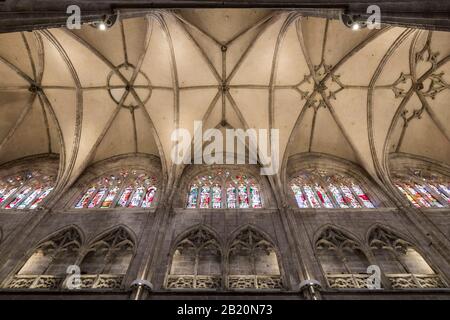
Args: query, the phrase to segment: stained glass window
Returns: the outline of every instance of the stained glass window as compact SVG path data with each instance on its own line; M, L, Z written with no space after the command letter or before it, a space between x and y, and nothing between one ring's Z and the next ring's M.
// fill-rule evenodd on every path
M291 186L293 192L297 203L300 208L308 208L308 206L306 198L300 186L294 183Z
M210 204L210 196L211 188L208 186L203 186L201 187L200 202L200 208L209 208Z
M102 204L101 208L110 208L112 205L114 200L117 196L117 195L120 190L120 189L117 185L109 190L108 194L104 200ZM86 194L89 196L89 193Z
M329 198L326 192L320 185L316 183L315 186L316 193L323 207L324 206L327 208L333 208L333 206L332 202Z
M36 209L52 191L55 183L55 177L51 175L48 175L39 170L32 171L27 171L19 173L13 176L10 176L0 179L0 208L9 209L17 209L21 210L26 209Z
M144 187L138 187L135 191L129 205L129 207L138 207L142 200L144 195L145 189Z
M29 195L32 190L33 189L29 186L25 186L27 187L22 188L16 195L14 199L7 205L4 207L7 209L12 209L16 207L20 203Z
M122 193L117 204L118 207L126 207L133 191L133 188L130 186L129 186L125 188Z
M367 208L374 208L374 206L368 197L357 184L352 184L352 188L355 193L358 197L363 203Z
M333 173L329 173L323 170L310 169L304 171L299 175L292 179L290 186L296 201L299 208L374 208L374 205L362 188L353 178L339 174Z
M315 193L311 187L307 185L305 185L304 188L305 191L308 199L309 201L310 206L314 208L319 208L321 207L319 202L317 200Z
M188 208L196 208L197 206L198 190L198 186L194 184L195 185L192 185L189 192L188 203Z
M50 194L53 189L53 187L48 187L43 190L45 190L33 203L30 207L30 209L34 209L37 208L40 203Z
M262 206L261 198L258 186L254 184L249 185L250 191L251 204L253 208L261 208Z
M221 188L217 183L212 189L212 194L213 208L221 208L222 195Z
M230 184L227 188L227 208L236 208L236 190L235 186L231 183Z
M103 208L101 209L122 207L123 208L150 208L154 202L157 189L157 178L141 170L124 170L120 172L103 176L93 181L78 200L75 205L75 209L88 208Z
M187 208L238 208L242 209L249 208L262 208L262 200L260 192L260 187L252 177L245 175L235 174L225 170L217 170L212 174L200 175L195 178L190 185L187 200Z
M239 208L249 208L249 201L247 191L247 186L243 184L240 184L238 187L238 200Z
M145 208L146 208L150 207L154 200L154 199L156 192L156 187L152 186L151 186L147 188L143 203L142 202L142 207Z
M394 179L393 179L396 186L400 191L415 207L432 208L441 208L450 206L450 178L436 173L432 173L416 169L407 168L402 172L394 172L393 175Z
M345 201L350 207L355 208L360 208L361 206L360 204L353 193L350 188L345 185L341 184L340 187L343 192L345 199Z
M101 187L103 188L100 188L91 201L88 206L88 208L92 208L97 207L107 192L109 190L105 187Z

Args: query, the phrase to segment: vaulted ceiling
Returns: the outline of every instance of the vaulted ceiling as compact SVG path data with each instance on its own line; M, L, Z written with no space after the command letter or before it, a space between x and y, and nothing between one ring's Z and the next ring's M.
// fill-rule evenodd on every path
M289 156L300 153L321 153L336 156L359 164L373 176L387 168L388 154L392 152L410 153L450 164L450 33L385 26L381 29L352 31L337 20L301 17L295 12L230 9L226 10L182 10L174 12L157 11L147 16L120 20L105 32L84 24L81 30L54 29L0 35L0 164L27 156L46 153L59 153L61 160L59 181L61 185L76 179L87 165L119 154L130 153L152 154L160 157L164 168L169 172L173 166L170 157L172 145L171 134L176 127L186 128L193 133L193 120L204 120L204 129L226 127L280 129L280 158L286 166Z

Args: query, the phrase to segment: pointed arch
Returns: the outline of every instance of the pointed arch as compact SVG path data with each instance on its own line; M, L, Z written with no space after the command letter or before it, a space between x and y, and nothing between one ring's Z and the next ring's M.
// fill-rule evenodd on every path
M100 161L88 168L71 190L64 200L65 206L77 209L92 209L99 208L103 210L118 208L141 208L150 209L155 208L160 191L164 184L159 174L161 170L161 166L158 158L141 154L137 155L126 154Z
M450 205L450 168L448 165L419 156L402 153L395 153L390 155L389 168L389 174L397 190L401 195L402 201L417 208L433 209L440 208L448 208Z
M72 225L54 233L39 243L31 253L26 261L17 272L13 279L9 282L8 287L18 289L56 289L61 285L67 273L67 267L76 263L81 248L83 243L83 237L81 232L78 227Z
M251 225L247 225L235 231L228 245L228 274L227 285L229 289L282 289L283 285L281 273L280 257L277 249L269 237Z
M183 205L189 208L199 208L204 209L209 208L218 209L222 208L229 209L259 209L265 207L267 202L268 194L263 191L262 181L257 180L253 171L240 168L238 170L236 166L217 165L213 165L187 174L181 189L183 191L185 202Z
M92 241L85 252L80 264L82 288L120 288L124 277L135 254L136 247L135 242L136 237L125 225L119 225L105 231Z
M47 203L50 196L55 186L58 174L55 168L57 165L57 155L39 155L24 158L6 163L0 167L0 208L17 210L36 209Z
M377 263L385 274L394 289L423 288L440 288L446 286L441 278L424 258L415 245L408 239L397 232L387 227L380 225L375 225L370 230L367 237L368 244Z
M370 264L365 253L360 241L349 233L341 228L330 225L322 227L317 233L314 244L314 250L328 283L329 288L367 288L367 268Z
M64 158L64 145L59 124L47 105L46 87L42 82L44 71L44 45L40 32L34 31L27 33L22 32L2 35L2 42L8 43L15 48L10 54L3 50L0 59L0 69L9 71L2 76L0 87L0 97L2 101L2 121L0 137L0 156L2 164L9 162L19 161L27 157L37 156L44 154L51 156L55 153L60 153L60 169L64 168L61 163ZM52 193L47 199L52 198L56 193ZM56 180L60 179L58 174Z
M165 287L169 289L218 289L222 287L223 262L221 245L215 232L204 225L198 225L190 228L179 236L176 241L173 250L171 251L172 257L169 265L168 272L165 283Z
M77 160L81 135L83 112L83 95L81 82L77 71L67 53L67 52L51 31L47 30L42 30L37 33L44 37L58 53L64 62L69 73L72 79L75 91L75 119L72 145L69 145L68 139L60 124L61 116L60 118L50 100L44 90L39 96L43 99L43 104L48 107L50 114L57 126L59 139L61 143L60 162L60 170L56 187L56 191L61 191L68 187L67 184L70 176L75 169L76 160Z
M359 244L363 244L363 240L357 235L351 231L341 226L329 223L327 223L322 226L315 232L313 237L314 243L316 243L320 240L323 235L327 233L327 230L331 230L336 232L346 238Z
M131 243L129 244L135 246L138 238L135 232L128 226L122 223L119 224L111 227L104 230L94 237L89 240L88 247L104 238L113 233L118 232L123 236L123 239L126 239Z
M294 207L305 208L341 208L372 209L392 204L387 198L378 188L375 182L364 172L362 168L351 162L337 157L319 153L306 153L294 155L290 158L288 174L289 179L287 194L291 195L290 202Z

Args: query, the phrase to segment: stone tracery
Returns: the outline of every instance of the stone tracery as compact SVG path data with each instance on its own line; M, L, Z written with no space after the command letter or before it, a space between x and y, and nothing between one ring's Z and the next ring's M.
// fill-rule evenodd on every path
M13 289L51 289L68 288L72 285L77 286L76 289L118 289L122 287L122 282L132 258L135 246L128 232L121 226L106 234L84 251L83 244L79 231L74 226L61 231L42 243L38 247L8 284L7 287ZM80 263L80 271L74 280L68 270L69 266L76 266ZM74 282L69 285L69 281Z
M329 285L332 288L367 288L368 283L367 281L368 277L367 270L369 263L359 243L336 228L328 227L319 236L315 244L315 249Z
M262 208L261 188L254 178L244 173L230 171L226 169L220 170L215 170L202 175L197 176L190 184L187 199L187 208L211 208L215 209L222 208L235 209Z
M331 173L323 170L303 170L300 175L292 179L290 183L290 187L295 197L299 208L373 208L375 207L369 198L358 183L354 179L338 174Z
M261 192L261 186L248 175L248 183L238 179L225 181L206 175L201 176L195 196L185 202L186 190L177 189L182 170L171 168L168 137L171 129L184 124L193 118L204 119L211 128L219 124L236 127L259 127L282 128L282 151L288 160L296 151L335 154L359 164L380 184L387 184L385 167L372 168L385 155L377 146L395 144L392 151L413 153L423 147L411 148L411 141L427 135L427 130L417 129L416 124L426 122L429 114L439 114L431 120L446 127L442 98L449 89L445 51L436 49L438 32L426 32L424 46L407 42L412 38L422 36L418 30L400 34L393 28L360 36L342 32L341 48L337 46L330 35L336 27L332 20L297 17L291 14L269 14L230 41L212 41L214 45L206 45L212 38L209 30L203 31L182 16L167 12L158 12L148 17L120 21L125 48L124 56L142 57L142 64L132 61L138 74L147 79L129 86L125 83L115 84L117 72L124 60L104 48L104 41L113 43L117 29L103 35L104 39L86 30L68 36L59 30L33 32L25 36L25 42L34 50L54 59L52 63L40 61L45 56L28 54L37 69L30 82L26 75L27 66L16 64L27 59L5 59L6 52L0 52L0 67L14 67L28 86L3 83L4 79L18 80L11 75L0 79L0 93L23 90L37 95L47 122L44 132L50 146L43 151L55 152L56 126L65 130L61 153L60 190L69 186L89 163L126 152L156 154L161 158L162 168L161 182L168 184L166 191L158 187L158 193L182 192L183 207L209 209L274 207L281 217L285 212L281 199L283 174L270 180L270 188L278 196L276 205L267 206L267 197L256 197L252 189ZM361 185L359 189L338 187L337 197L322 183L310 183L309 197L304 187L300 187L300 203L306 207L322 208L323 213L315 213L320 221L337 217L325 209L353 207L358 209L375 207L374 218L362 215L360 221L384 218L394 224L398 222L370 197L371 186ZM282 288L284 284L297 280L285 279L281 282L280 270L260 275L254 270L244 276L237 265L235 274L225 275L219 271L204 275L201 271L168 279L169 288L220 288L229 286L238 289ZM412 69L388 66L380 68L391 73L379 82L369 83L373 69L362 70L358 55L366 49L381 59L401 36L413 54ZM102 183L81 204L80 217L85 207L98 208L127 207L148 208L139 190L135 189L121 200L121 191L109 179L106 191ZM371 85L377 93L377 102L389 108L411 96L424 97L426 101L415 102L397 114L404 138L389 138L384 130L396 117L375 106L372 115L365 113L372 108L365 95ZM29 122L24 121L27 110L36 110L36 105L28 104L22 116L12 119L15 125L1 134L0 149L1 163L22 156L23 150L13 137L23 133ZM439 287L444 285L437 274L401 271L399 275L388 273L393 288ZM121 288L124 270L118 277L100 272L83 276L85 287ZM440 183L415 190L431 207L445 208L448 192L435 195L441 188ZM145 35L149 51L137 49L128 42L142 21L152 21L153 42ZM303 37L326 24L321 48L317 51L311 41L297 41L304 51L289 52L294 44L290 22L299 36ZM331 285L331 273L327 278L332 288L364 288L366 276L350 268L349 277L342 276ZM265 238L256 232L244 232L245 236L233 243L233 252L241 252L244 261L252 240ZM97 70L101 81L87 80L86 72L77 61L78 54L90 59L87 65L104 67ZM206 253L195 258L215 261L222 259L221 245L211 243ZM320 242L321 250L339 248L338 243L348 236L335 230L335 236L323 236L331 242ZM43 276L30 287L57 288L60 280ZM131 110L132 125L123 130L116 129L127 126L128 110L113 109L120 104L125 91L130 91L130 99L121 105ZM205 218L196 210L180 211L187 218L217 219L218 215ZM347 239L341 253L361 249L357 241ZM397 64L406 59L401 47L392 47L392 55ZM79 77L80 83L68 81L63 69L66 64ZM405 176L398 176L411 182L420 179L434 179L410 172ZM264 242L263 248L254 248L274 259L274 250ZM105 218L130 220L126 213L116 211L114 217L105 212ZM308 56L314 58L322 55L322 59L300 67L296 65ZM116 246L101 242L90 249L101 252ZM52 66L60 67L60 83L51 78ZM262 218L248 211L238 213L255 221ZM444 159L435 149L424 152L432 158ZM193 237L191 245L180 251L187 252L198 245ZM293 124L303 111L307 115L297 125ZM305 130L304 139L292 133L296 130ZM280 49L272 56L268 56L275 43ZM371 129L375 132L374 140L366 139ZM71 95L78 92L78 101L74 103ZM164 207L172 207L168 195ZM266 65L272 65L272 71L265 73ZM293 82L294 70L301 76ZM440 148L445 151L446 145L439 142ZM80 202L70 201L71 208ZM37 45L29 40L36 36ZM13 153L11 145L21 152ZM392 95L394 103L384 95ZM364 127L367 117L370 128ZM339 53L334 57L334 45ZM152 120L144 125L142 119ZM111 81L104 84L109 74ZM244 184L246 189L238 190Z
M441 288L446 286L438 274L435 273L421 255L417 252L412 244L390 231L380 227L374 227L369 236L368 243L377 261L391 283L392 288L396 289L419 288Z

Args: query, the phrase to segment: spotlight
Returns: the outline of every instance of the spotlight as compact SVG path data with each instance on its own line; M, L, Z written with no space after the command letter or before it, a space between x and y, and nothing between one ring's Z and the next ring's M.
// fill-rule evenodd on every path
M106 24L104 22L100 22L97 27L99 30L104 31L107 29Z
M355 22L352 26L352 30L356 31L360 30L361 27L359 23Z
M363 28L364 28L368 25L367 24L361 16L357 15L342 14L340 17L341 22L347 27L352 29L354 31L358 31Z
M118 13L111 15L106 15L101 18L101 20L93 22L90 25L93 27L99 29L97 30L105 31L110 28L114 25L118 18Z

